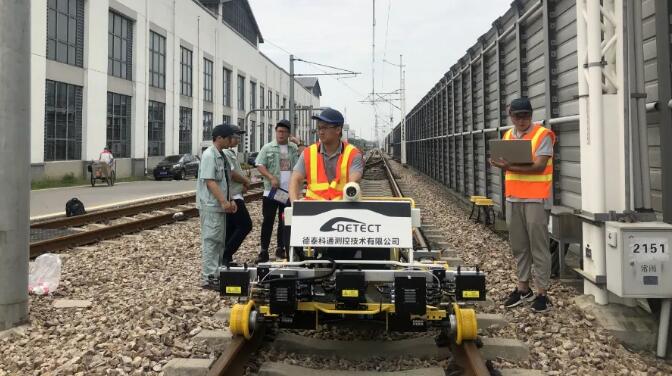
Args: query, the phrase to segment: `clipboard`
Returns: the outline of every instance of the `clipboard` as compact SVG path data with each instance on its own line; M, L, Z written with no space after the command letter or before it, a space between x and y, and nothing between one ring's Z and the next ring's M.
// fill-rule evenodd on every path
M274 200L279 203L284 205L288 205L289 201L289 192L281 188L272 188L269 193L267 197Z
M530 140L490 140L489 142L491 159L495 159L502 158L513 164L533 164L532 146Z

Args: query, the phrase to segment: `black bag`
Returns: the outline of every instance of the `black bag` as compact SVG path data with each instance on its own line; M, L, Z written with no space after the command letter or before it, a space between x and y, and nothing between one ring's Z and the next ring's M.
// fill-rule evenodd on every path
M76 197L67 201L65 208L67 218L68 217L75 216L79 215L86 214L85 208L83 203L77 198Z

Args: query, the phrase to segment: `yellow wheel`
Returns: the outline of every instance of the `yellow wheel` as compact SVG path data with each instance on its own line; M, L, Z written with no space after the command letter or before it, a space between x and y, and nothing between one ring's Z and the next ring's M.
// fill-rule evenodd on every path
M229 320L229 328L233 335L243 336L247 339L251 338L254 330L253 326L253 322L251 326L251 320L254 319L252 314L255 309L255 304L252 299L245 304L234 304L231 310Z
M475 340L477 337L477 323L475 311L472 309L464 309L454 302L453 307L456 325L456 332L455 343L459 345L465 340Z

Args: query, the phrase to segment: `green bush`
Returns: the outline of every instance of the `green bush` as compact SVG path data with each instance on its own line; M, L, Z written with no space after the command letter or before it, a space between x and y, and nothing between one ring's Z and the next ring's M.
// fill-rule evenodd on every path
M73 173L68 173L61 178L61 182L65 184L71 184L77 181Z

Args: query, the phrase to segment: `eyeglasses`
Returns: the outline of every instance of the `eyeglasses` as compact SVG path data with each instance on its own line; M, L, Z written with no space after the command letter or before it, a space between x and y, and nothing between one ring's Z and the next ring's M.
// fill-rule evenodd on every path
M530 113L519 113L515 114L511 114L511 117L515 119L526 120L526 119L530 119L532 118L532 114Z
M334 129L338 127L339 126L331 125L318 125L317 127L318 131L320 131L330 129Z

